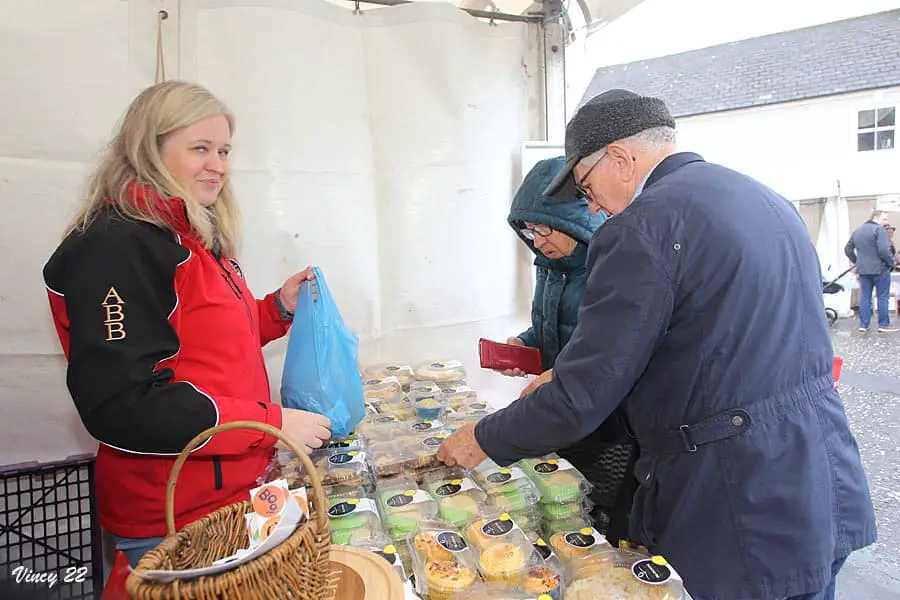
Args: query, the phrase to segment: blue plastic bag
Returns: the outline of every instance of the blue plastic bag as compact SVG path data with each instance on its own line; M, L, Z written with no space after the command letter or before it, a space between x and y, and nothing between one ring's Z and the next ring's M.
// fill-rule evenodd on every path
M305 283L301 286L292 326L290 330L281 386L282 405L287 408L299 409L323 415L330 419L332 435L336 437L346 436L358 425L365 413L363 388L358 369L358 338L345 324L320 270L316 267L314 273L317 282L318 298L313 302L312 285Z

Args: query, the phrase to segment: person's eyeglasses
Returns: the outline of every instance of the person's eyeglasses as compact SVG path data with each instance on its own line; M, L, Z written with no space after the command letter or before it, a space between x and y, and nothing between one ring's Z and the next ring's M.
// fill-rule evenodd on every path
M584 183L590 175L590 174L603 159L607 156L607 152L604 152L594 163L588 170L580 180L575 181L575 187L579 194L585 198L589 197L589 190L583 186ZM574 172L573 174L573 180L574 178Z
M531 241L533 241L536 235L545 238L551 235L554 231L550 226L543 224L537 224L530 228L528 227L521 229L522 236Z

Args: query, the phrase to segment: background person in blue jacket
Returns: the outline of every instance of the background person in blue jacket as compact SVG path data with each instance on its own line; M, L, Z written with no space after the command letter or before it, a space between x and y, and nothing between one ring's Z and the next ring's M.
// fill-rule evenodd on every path
M538 378L533 392L447 438L438 456L450 465L474 466L488 456L501 465L562 448L594 430L623 402L641 453L635 471L639 484L631 514L631 539L665 556L681 575L695 600L832 600L836 574L850 553L876 541L874 511L856 443L832 377L833 351L822 304L819 260L804 223L791 202L751 178L676 148L674 122L663 101L613 89L594 98L578 110L566 129L566 166L545 193L561 200L585 194L592 209L613 215L592 238L588 255L588 279L575 332L555 363L551 378Z
M855 265L860 287L859 312L859 331L867 331L870 325L872 316L872 293L874 288L877 298L878 332L894 332L898 330L891 327L889 312L889 301L891 281L891 272L894 267L895 260L886 226L888 221L887 214L881 211L874 211L870 218L854 231L844 250L847 257Z
M531 311L532 326L524 332L508 339L507 343L537 348L541 351L544 370L551 370L557 357L574 332L588 274L586 263L589 243L595 232L608 218L601 213L592 213L585 198L563 203L544 195L544 191L564 166L564 156L539 161L525 177L514 197L508 218L510 226L536 257L537 278ZM635 484L632 472L637 453L634 441L626 434L625 416L616 410L596 431L574 444L559 450L559 455L568 460L589 479L592 485L593 518L596 527L614 543L627 535L627 516L631 505ZM516 369L503 372L511 376L524 375Z

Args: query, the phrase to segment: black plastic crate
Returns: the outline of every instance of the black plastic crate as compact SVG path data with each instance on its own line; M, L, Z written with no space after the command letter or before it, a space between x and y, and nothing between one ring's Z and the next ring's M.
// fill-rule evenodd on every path
M0 599L92 600L101 598L103 585L103 562L101 534L94 492L94 455L82 455L51 463L28 463L0 467Z

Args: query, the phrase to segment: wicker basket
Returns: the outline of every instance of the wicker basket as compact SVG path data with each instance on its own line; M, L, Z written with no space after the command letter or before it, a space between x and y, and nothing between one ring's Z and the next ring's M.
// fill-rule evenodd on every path
M272 600L283 598L298 600L332 600L336 590L335 572L330 565L330 532L327 511L328 505L320 479L308 456L277 429L269 425L251 421L236 421L208 429L197 435L180 454L174 465L167 484L165 512L167 535L159 545L144 556L126 582L126 588L131 600ZM214 434L238 428L258 429L283 441L300 460L312 479L311 519L298 527L288 539L262 556L219 574L163 584L142 580L141 573L153 569L184 569L205 567L249 545L244 515L253 511L250 500L223 507L176 532L174 517L174 494L178 475L189 454L205 440Z

